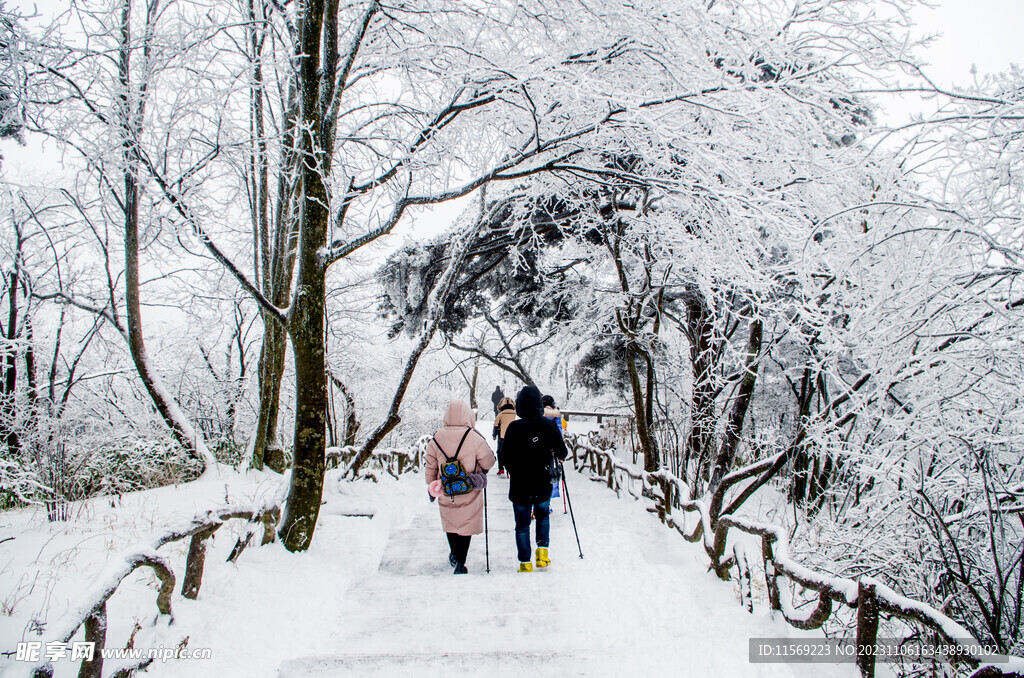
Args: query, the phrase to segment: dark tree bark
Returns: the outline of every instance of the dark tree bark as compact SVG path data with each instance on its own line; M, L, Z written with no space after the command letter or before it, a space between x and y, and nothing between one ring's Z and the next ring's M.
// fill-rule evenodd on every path
M763 330L763 323L761 319L755 318L749 322L749 332L746 351L747 355L744 374L739 384L726 427L725 434L717 456L709 488L709 492L714 492L724 475L728 473L736 457L746 416L754 391L758 374L759 356L762 344Z
M656 439L653 433L654 366L650 348L638 339L639 330L645 321L643 304L637 300L637 295L632 288L623 260L620 237L625 225L621 220L605 225L604 242L614 262L622 291L628 299L625 307L616 310L616 318L619 329L625 340L625 365L630 384L637 434L644 457L644 469L652 473L660 468L660 456ZM645 361L647 370L645 378L647 386L646 392L642 383L637 362L641 358ZM650 335L657 336L659 325L656 313ZM651 296L649 281L643 293Z
M809 480L810 455L805 447L801 445L793 451L792 470L792 481L789 492L791 501L802 505L807 500ZM803 374L799 391L795 391L798 407L797 422L804 422L810 415L811 405L816 391L813 372L810 368L805 368Z
M181 594L184 598L195 600L201 587L204 570L207 547L207 539L220 526L218 525L192 535L186 562L186 570L182 580Z
M256 426L256 438L250 463L253 468L262 469L265 464L281 474L284 470L284 455L279 441L278 428L280 393L284 370L285 354L287 346L287 331L274 319L264 315L264 337L259 362L259 385L260 389L259 410Z
M8 293L7 346L5 359L2 400L0 407L0 435L5 441L9 454L16 459L21 453L21 444L16 421L17 351L15 347L18 324L18 298L20 253L23 242L21 230L17 228L15 263L9 276Z
M251 26L249 34L252 64L251 109L252 157L248 178L254 234L254 268L257 272L262 295L280 309L288 306L295 263L294 242L298 235L297 194L291 178L298 173L299 156L295 151L295 130L300 102L295 81L291 82L283 105L282 148L276 193L276 204L271 218L269 166L265 135L264 77L261 62L267 28L256 11L256 5L250 0L249 7ZM263 311L264 333L258 366L260 396L254 443L250 465L261 470L266 463L272 470L284 473L286 462L278 431L280 398L288 339L287 331L274 316ZM267 9L266 3L259 3L263 14Z
M117 100L117 129L121 137L123 184L122 206L124 217L125 285L126 327L123 331L127 340L134 365L158 412L180 444L207 467L215 461L198 433L187 421L152 369L146 350L142 327L139 262L139 211L140 189L138 174L142 166L138 146L144 116L148 81L135 85L131 78L131 58L133 51L131 40L131 0L124 0L122 6L118 63L118 71L121 88ZM141 56L148 60L150 49L149 41L157 16L157 6L150 2L147 11ZM135 100L129 99L129 93L134 93Z
M79 670L78 678L102 678L103 659L100 651L105 647L107 624L107 618L106 601L99 606L85 619L85 642L93 644L94 654L92 660L83 660Z
M479 365L474 363L472 376L469 382L469 399L470 407L475 410L477 407L477 402L476 397L479 374Z
M690 343L690 358L692 373L692 388L690 408L691 427L687 440L686 459L696 465L691 484L692 499L697 496L711 462L711 448L715 431L716 415L714 405L714 392L713 319L712 311L700 289L694 284L689 284L684 297L687 314L687 333Z
M355 403L354 399L350 391L345 385L333 372L327 373L335 387L339 389L345 401L345 420L340 442L341 446L354 446L360 425L358 421Z
M879 623L879 609L874 582L869 584L859 579L858 584L857 609L856 644L858 649L856 662L861 678L874 678L875 673L876 655L873 649L877 640L877 635Z
M326 383L326 359L324 323L326 293L325 274L327 265L320 251L326 249L330 199L325 181L330 171L330 154L323 152L324 134L320 95L321 63L321 40L328 3L321 0L309 0L304 9L300 31L302 55L299 65L302 128L306 131L300 138L302 196L297 257L298 272L293 306L288 329L292 342L295 370L296 408L294 427L293 461L288 498L279 529L283 544L289 551L301 551L308 548L312 538L321 503L326 443L326 415L328 403ZM331 63L329 53L322 64L323 76L333 81L336 63Z
M647 363L647 376L653 376L653 368L647 355L640 349L635 341L629 340L626 345L626 366L631 388L637 433L644 456L644 470L650 472L658 471L660 464L660 458L656 439L652 431L653 419L651 415L653 411L653 388L649 379L647 391L642 387L637 361L641 356Z

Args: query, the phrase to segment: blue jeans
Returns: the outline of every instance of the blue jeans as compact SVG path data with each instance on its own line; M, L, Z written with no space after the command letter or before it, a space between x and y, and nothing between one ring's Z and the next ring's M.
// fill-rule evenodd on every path
M536 520L536 542L538 547L549 547L550 517L549 499L545 501L533 504L512 504L515 518L515 535L519 562L528 562L532 560L530 534L531 510Z

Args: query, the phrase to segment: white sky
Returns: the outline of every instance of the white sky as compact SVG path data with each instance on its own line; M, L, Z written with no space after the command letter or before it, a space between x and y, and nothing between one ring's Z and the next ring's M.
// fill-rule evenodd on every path
M918 7L913 15L921 31L943 34L928 52L928 60L933 63L936 76L947 84L953 80L964 82L969 78L971 65L976 63L981 73L1005 70L1011 62L1024 66L1024 46L1020 37L1024 28L1024 0L928 0L935 8ZM8 5L28 15L38 11L41 16L52 15L56 10L66 8L69 0L8 0Z
M979 75L1006 70L1012 62L1024 68L1024 42L1020 39L1024 27L1024 0L936 0L936 9L919 8L913 13L920 32L941 34L923 55L933 65L925 70L939 84L966 83L971 80L971 67L976 64Z

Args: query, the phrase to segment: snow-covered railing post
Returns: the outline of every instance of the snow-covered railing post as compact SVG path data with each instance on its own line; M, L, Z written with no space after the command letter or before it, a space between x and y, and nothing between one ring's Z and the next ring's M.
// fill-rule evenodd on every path
M775 611L780 610L780 594L775 569L774 560L773 537L770 533L762 536L762 558L764 567L769 606L770 610Z
M875 587L874 583L861 579L858 583L857 608L857 629L856 634L857 656L856 662L862 678L874 678L876 656L873 650L876 644L879 621L879 613Z
M86 639L97 642L93 663L80 669L80 675L98 676L103 663L95 661L105 641L106 621L106 603L126 577L140 567L150 567L161 582L156 603L159 614L173 620L171 604L175 581L174 575L166 561L150 547L140 547L123 552L112 560L93 586L86 592L72 608L48 628L50 636L41 643L45 646L51 643L66 645L80 628L85 625ZM27 674L35 676L53 676L53 669L48 659L35 664L29 664L24 667Z
M219 525L202 530L192 535L186 562L186 568L182 584L181 595L185 598L194 600L198 597L205 565L206 549L206 539L216 531Z
M742 542L737 542L734 546L734 558L737 565L738 583L739 583L741 600L749 613L753 613L752 580L749 562L745 548Z
M93 644L93 657L89 659L83 659L78 676L78 678L101 678L103 662L102 653L106 640L107 616L106 602L99 605L85 620L85 642Z
M730 571L733 564L733 558L728 558L723 561L722 558L725 552L728 532L730 525L729 521L719 520L714 527L713 547L709 553L712 568L720 579L727 581L731 580Z
M674 500L673 495L675 484L670 478L660 472L655 473L644 473L644 478L651 483L652 486L656 485L659 489L661 493L655 493L655 506L659 519L663 524L667 524L671 519L671 511Z
M159 613L173 620L171 604L175 582L175 577L167 561L155 553L140 553L136 555L136 560L131 567L121 578L122 579L139 567L144 566L150 567L160 581L160 586L156 603ZM108 594L104 597L102 603L104 604L114 590L110 590Z

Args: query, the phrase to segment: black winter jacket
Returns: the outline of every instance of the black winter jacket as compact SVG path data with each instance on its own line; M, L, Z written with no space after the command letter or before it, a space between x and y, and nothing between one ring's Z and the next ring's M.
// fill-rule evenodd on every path
M505 433L502 453L510 481L509 498L513 503L521 504L537 503L551 499L552 483L548 470L552 456L559 460L564 460L568 454L560 432L553 421L544 418L540 392L534 385L522 388L516 399L516 413L521 418L510 423Z

